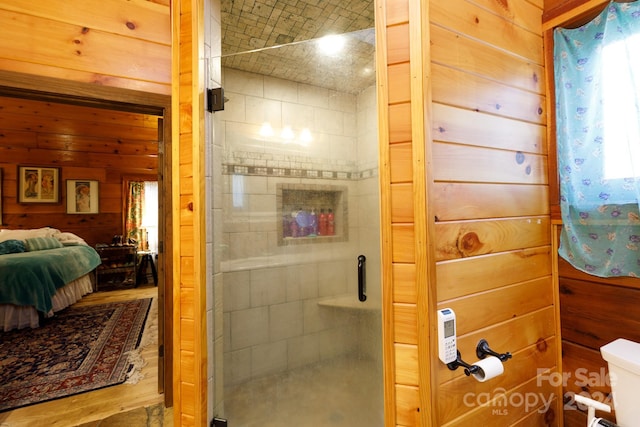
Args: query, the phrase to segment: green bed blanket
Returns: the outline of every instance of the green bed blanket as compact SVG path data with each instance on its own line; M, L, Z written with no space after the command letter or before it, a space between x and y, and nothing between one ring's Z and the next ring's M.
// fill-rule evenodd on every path
M10 304L26 306L34 306L39 312L48 313L52 308L52 297L58 289L95 269L101 262L100 257L92 247L83 245L78 245L37 251L0 255L0 304Z

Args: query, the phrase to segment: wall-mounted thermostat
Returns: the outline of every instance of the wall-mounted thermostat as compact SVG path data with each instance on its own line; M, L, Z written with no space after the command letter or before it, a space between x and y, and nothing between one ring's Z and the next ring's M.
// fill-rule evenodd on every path
M439 353L439 357L441 361L447 364L456 360L457 358L456 329L455 321L456 319L455 314L453 310L448 308L438 310L438 331Z

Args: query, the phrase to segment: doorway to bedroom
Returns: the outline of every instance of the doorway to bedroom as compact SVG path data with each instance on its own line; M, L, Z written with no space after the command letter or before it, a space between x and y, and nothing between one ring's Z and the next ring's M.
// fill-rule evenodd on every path
M169 135L164 117L168 117L168 97L154 97L144 100L132 98L115 101L124 91L116 90L104 100L91 97L105 96L104 91L70 99L64 96L9 88L0 85L0 102L3 112L0 116L0 167L3 172L1 186L2 215L0 228L26 228L49 227L74 233L85 239L89 245L111 244L113 236L124 234L120 177L127 173L135 175L153 175L159 187L158 217L162 219L158 225L159 247L154 258L158 278L157 284L149 281L143 285L121 290L95 293L83 299L82 305L128 298L138 299L151 295L158 303L156 322L159 338L154 350L148 353L150 358L146 375L152 375L151 388L147 376L145 389L136 388L137 400L121 392L113 392L113 396L106 400L100 399L100 410L85 410L94 420L99 420L115 413L134 408L138 404L145 406L140 398L155 402L171 401L171 389L164 389L165 377L169 387L171 361L157 356L163 352L171 356L170 342L164 339L171 336L171 312L164 295L172 287L164 274L168 268L161 251L170 247L171 242L167 241L169 216L164 214L164 206L170 203L170 183L163 181L162 176L168 176L169 161L163 153L170 142L164 135ZM63 200L53 205L26 205L17 203L18 181L18 165L52 166L60 171L60 199L66 198L66 180L85 179L99 182L99 212L82 215L69 213ZM36 420L40 416L49 423L53 414L60 418L60 426L70 421L68 409L74 406L59 400L10 412L0 413L0 422L24 419ZM125 115L138 125L117 126L116 122ZM146 136L138 142L134 132L141 129ZM50 156L52 149L61 153L60 157ZM100 131L103 135L89 135L90 131ZM149 166L155 157L155 167ZM37 122L30 121L29 117L37 118Z

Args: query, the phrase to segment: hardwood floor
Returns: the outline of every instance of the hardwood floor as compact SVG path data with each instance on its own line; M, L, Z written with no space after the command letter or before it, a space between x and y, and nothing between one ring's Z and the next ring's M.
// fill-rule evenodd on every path
M106 425L95 421L104 420L117 414L131 411L135 409L159 404L163 402L163 395L158 393L158 356L157 343L151 343L142 350L141 354L146 364L141 371L143 378L136 384L123 384L18 409L0 414L0 427L47 426L76 426L84 424L95 425ZM78 306L141 298L157 297L157 289L154 285L139 288L119 291L97 292L87 296L77 303ZM146 325L157 323L157 298L155 298ZM135 425L129 423L121 425Z

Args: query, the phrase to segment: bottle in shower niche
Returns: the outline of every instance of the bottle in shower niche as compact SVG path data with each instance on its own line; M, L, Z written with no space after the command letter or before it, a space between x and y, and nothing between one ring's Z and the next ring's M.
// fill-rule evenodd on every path
M296 220L298 224L298 237L304 237L308 236L309 232L309 213L305 211L300 207L297 213Z
M327 235L335 235L335 217L333 212L332 209L328 209L327 222Z
M291 214L290 229L291 237L295 238L300 236L299 235L299 227L296 219L297 215L297 211L294 210Z
M291 222L291 217L289 214L285 214L282 219L282 223L283 237L284 238L292 237Z
M322 236L326 236L327 234L327 225L328 220L327 215L323 207L319 216L318 229L318 235Z
M318 218L314 208L312 208L310 213L309 216L309 236L310 236L314 237L318 235Z

